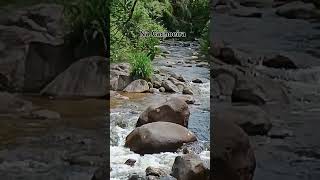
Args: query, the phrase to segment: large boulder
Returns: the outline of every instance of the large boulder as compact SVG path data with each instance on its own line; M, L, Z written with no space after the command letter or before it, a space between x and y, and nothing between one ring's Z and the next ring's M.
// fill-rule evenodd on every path
M214 131L214 149L211 157L213 162L212 167L216 173L213 173L211 179L218 180L253 180L254 172L256 167L256 163L255 159L254 152L249 142L249 139L247 135L239 126L232 122L227 119L223 119L219 118L215 119L215 113L211 113L214 119L213 123Z
M188 127L188 122L190 114L189 107L188 109L188 104L183 99L176 97L174 97L161 104L155 105L153 105L147 108L140 116L137 122L136 127L138 127L145 124L155 122L162 121L175 123L181 125L185 127Z
M108 61L106 58L97 56L95 57L90 57L82 59L78 61L73 64L66 70L58 76L41 91L41 94L57 96L74 96L97 97L103 97L107 95L107 81Z
M192 154L189 154L185 155L176 157L172 168L172 173L170 174L178 180L209 180L210 178L210 171L209 167L206 167L198 155Z
M247 134L252 135L266 135L271 128L272 126L270 119L267 113L265 112L260 108L256 106L250 105L246 106L221 106L216 108L215 116L215 120L218 119L222 121L223 120L227 120L233 122L241 127Z
M147 92L149 90L149 86L147 81L141 79L137 79L139 80L136 80L130 83L123 91L125 92L138 93Z
M133 130L126 138L125 147L128 147L132 151L139 154L148 154L164 152L174 152L184 144L184 143L193 142L197 140L195 135L190 131L186 128L177 124L168 122L155 122L146 124Z

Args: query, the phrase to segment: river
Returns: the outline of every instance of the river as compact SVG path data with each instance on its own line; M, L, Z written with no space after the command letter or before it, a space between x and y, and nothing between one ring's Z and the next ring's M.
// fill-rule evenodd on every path
M152 154L141 156L124 147L125 139L128 134L134 129L139 116L149 105L157 103L163 102L168 98L179 95L178 94L162 93L151 94L149 93L120 93L121 95L129 97L129 99L117 99L111 98L110 139L110 161L112 170L111 175L111 180L127 180L130 175L134 173L141 175L145 175L145 169L150 166L160 168L169 174L175 158L181 153L177 153L165 152L157 154ZM196 134L199 142L205 147L199 156L207 163L209 163L210 155L210 74L207 64L202 60L197 58L199 47L199 43L193 42L165 41L160 46L169 53L165 56L157 56L153 61L153 67L157 70L168 73L174 73L183 76L192 88L194 95L195 103L189 106L190 112L189 125L189 129ZM124 164L128 158L136 160L135 166L131 167ZM204 83L192 83L193 78L200 78Z

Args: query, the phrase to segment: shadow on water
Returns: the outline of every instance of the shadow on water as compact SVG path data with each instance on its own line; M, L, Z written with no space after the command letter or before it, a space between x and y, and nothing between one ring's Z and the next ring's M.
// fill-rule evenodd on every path
M22 115L13 115L15 114L1 115L0 118L0 146L18 143L20 138L29 137L36 137L43 136L47 132L53 130L57 128L75 128L91 130L94 129L99 129L105 125L105 113L107 110L107 103L110 103L104 99L57 99L51 100L46 97L34 96L24 96L21 98L33 102L34 110L47 109L59 113L61 117L60 119L37 119Z

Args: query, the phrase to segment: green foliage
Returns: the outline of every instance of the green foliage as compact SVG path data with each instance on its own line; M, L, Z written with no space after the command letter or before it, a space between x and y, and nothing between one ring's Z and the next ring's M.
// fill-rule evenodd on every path
M170 12L170 8L171 6L168 0L162 0L158 1L150 0L129 0L117 1L115 0L111 2L111 27L110 31L111 45L111 61L114 62L124 61L128 60L129 53L136 52L145 52L152 60L157 52L155 45L158 45L160 43L160 39L155 37L141 37L139 32L163 31L167 30L161 25L161 18L164 13Z
M202 33L206 23L209 19L209 0L177 0L172 4L173 8L173 13L171 14L165 14L163 18L166 29L167 28L171 31L178 31L176 30L182 31L187 33L187 38L188 36L190 40L191 39L195 37L200 37Z
M144 53L133 53L129 55L131 67L131 75L135 78L139 79L143 79L147 80L150 79L153 72L153 70L150 58Z
M191 38L204 36L205 27L206 23L209 19L208 0L175 0L177 1L169 0L111 0L110 38L111 60L112 62L129 61L132 53L143 53L152 60L159 51L155 46L160 44L160 38L152 37L141 37L140 32L149 32L154 31L158 32L169 31L182 31L187 32L187 35Z
M210 22L209 20L206 24L206 25L203 30L200 41L200 49L202 53L206 55L208 54L209 46L210 46L209 39L209 28Z
M99 35L103 36L104 41L105 49L107 48L107 28L108 22L107 24L108 8L108 2L105 0L71 0L73 1L67 0L60 0L64 6L65 14L67 18L67 24L69 24L72 31L80 31L85 39L88 40L89 38L94 39Z

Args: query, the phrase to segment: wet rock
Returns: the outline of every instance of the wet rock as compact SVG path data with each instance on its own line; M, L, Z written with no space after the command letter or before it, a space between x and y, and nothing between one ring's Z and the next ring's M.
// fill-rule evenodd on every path
M184 144L178 151L179 152L183 152L183 154L188 154L190 153L195 154L199 154L205 150L207 150L205 146L206 145L198 141L195 142L189 143Z
M166 91L164 87L160 87L159 90L161 92L165 92Z
M123 91L126 92L136 93L140 93L144 92L149 91L149 86L147 81L141 79L137 79L139 80L136 80L130 83Z
M151 88L150 87L149 92L155 94L161 92L157 89L155 88Z
M110 76L111 78L116 76L119 75L123 74L128 75L130 72L130 64L128 63L112 63L110 66Z
M179 90L179 92L183 92L184 88L184 85L180 84L178 84L177 87Z
M211 49L211 51L214 51L215 57L228 64L237 65L241 65L241 62L238 58L235 52L232 48L228 47L225 47L217 45L218 46L213 46Z
M178 76L176 79L182 82L186 82L186 81L183 76ZM191 67L192 67L192 66L191 65Z
M215 113L211 113L213 118L215 118L215 121L213 121L213 127L215 127L215 147L211 157L213 161L212 167L216 173L213 173L211 178L217 180L227 180L244 179L249 180L253 179L254 173L256 166L256 162L254 152L249 142L249 139L246 133L237 125L225 118L221 119L215 117Z
M110 89L116 91L121 91L133 81L132 75L131 77L129 71L130 65L127 63L120 63L118 64L111 64L110 67Z
M121 91L130 84L133 80L133 78L129 75L119 74L121 75L118 75L114 77L110 80L110 89L116 91Z
M175 78L173 77L169 77L168 80L170 80L173 84L177 86L179 84L181 84L182 86L183 83Z
M154 81L153 83L153 87L156 88L160 88L161 87L161 83L157 81Z
M177 85L175 85L169 80L164 80L161 85L163 87L164 87L166 92L172 92L176 93L180 91L179 90L176 86Z
M263 65L268 67L284 69L296 69L298 68L292 60L285 56L279 55L276 56L269 59L267 59L263 61Z
M130 180L146 180L146 178L137 174L133 174L127 179Z
M232 122L238 125L249 135L265 135L268 133L272 126L270 119L267 113L257 106L250 105L248 106L231 106L217 107L216 110L215 119L223 120L227 120Z
M89 57L78 61L73 64L66 70L58 76L41 91L41 94L47 95L60 96L76 96L99 97L103 97L107 95L107 78L106 76L108 68L108 60L103 57L99 57Z
M206 168L202 161L198 155L190 154L185 155L176 157L172 168L172 171L171 175L176 178L180 180L180 179L187 180L209 180L210 178L210 171L207 166Z
M240 89L235 89L232 93L232 101L235 102L249 102L256 105L262 105L266 103L268 101L265 94L258 89L242 89L238 88Z
M40 119L60 119L61 117L59 113L53 111L47 110L36 110L38 111L33 111L30 116L31 118Z
M140 116L137 122L136 127L138 127L145 124L154 122L163 121L175 123L181 125L185 127L188 127L188 122L190 114L190 112L187 104L185 101L178 98L172 98L167 101L161 104L156 105L152 105L145 110Z
M155 168L150 166L144 171L146 172L146 176L155 176L157 177L166 176L167 174L165 171L159 168Z
M217 74L215 78L214 77L214 82L218 84L220 95L227 96L231 96L236 85L236 80L234 76L229 73L224 72L220 72L222 73Z
M126 138L125 147L128 147L132 151L139 154L150 154L164 152L174 152L184 144L182 143L192 142L197 140L194 134L186 128L180 125L174 123L166 122L152 122L154 123L149 123L142 126L138 127L131 132Z
M293 136L293 135L292 131L287 130L279 127L274 127L269 131L268 135L270 138L277 139L284 139L284 138Z
M149 89L153 88L153 84L150 82L148 82Z
M189 95L181 95L177 97L179 98L188 104L194 104L195 102L195 100L193 96Z
M317 10L314 4L310 3L306 3L299 1L294 1L290 3L288 3L278 8L277 9L276 14L290 19L309 19L316 18L320 17L320 13L319 10Z
M18 98L16 95L5 92L0 92L0 100L1 98L0 105L0 112L1 114L12 113L23 112L27 112L31 111L33 107L31 102Z
M280 82L266 78L260 77L251 78L253 77L238 77L238 79L236 83L236 86L232 94L232 101L235 102L246 102L251 103L256 105L260 105L264 104L268 102L272 102L285 103L283 104L289 103L288 93L286 87Z
M184 94L193 95L194 94L190 87L185 86L182 92Z
M127 165L133 167L136 162L137 161L133 159L129 159L124 163Z
M191 81L194 83L203 83L203 81L201 79L197 78Z

